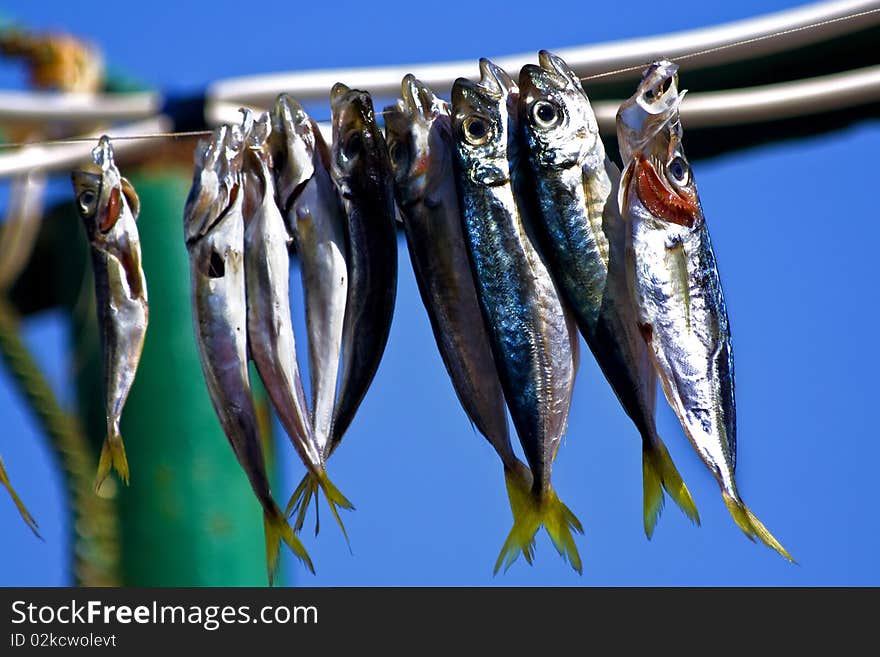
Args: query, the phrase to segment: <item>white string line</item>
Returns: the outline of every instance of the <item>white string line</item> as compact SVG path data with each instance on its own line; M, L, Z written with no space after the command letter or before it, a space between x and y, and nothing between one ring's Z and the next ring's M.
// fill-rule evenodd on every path
M676 62L710 54L732 48L781 37L796 33L866 16L880 12L880 7L846 15L828 19L813 23L783 30L769 34L758 36L681 55L675 58ZM172 139L212 135L210 130L195 131L170 132L110 137L114 141L157 139L165 138ZM22 142L0 143L0 149L7 149L31 146L88 142L96 141L93 137L77 137L61 139L29 142ZM650 65L650 61L644 64L635 65L579 78L582 82L641 70ZM376 112L376 116L382 116L386 112Z
M676 62L710 54L732 48L750 44L774 38L785 36L803 31L822 27L844 21L859 18L880 12L880 8L875 8L843 16L832 18L806 25L790 28L769 34L757 36L731 43L716 46L676 57ZM579 78L582 81L586 81L644 69L651 63L649 62L644 64L636 65Z

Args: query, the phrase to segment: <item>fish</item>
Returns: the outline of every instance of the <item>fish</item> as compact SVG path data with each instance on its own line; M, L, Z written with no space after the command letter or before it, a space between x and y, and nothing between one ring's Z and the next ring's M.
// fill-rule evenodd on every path
M13 487L10 480L2 458L0 458L0 482L6 489L17 509L21 517L37 538L42 540L42 536L39 532L38 525L36 521L23 502Z
M345 212L348 250L348 286L343 329L343 362L334 412L332 436L324 451L328 458L338 446L349 427L377 371L389 337L396 297L397 274L396 210L393 178L384 136L376 124L372 101L368 93L337 83L330 89L333 143L331 150L331 175L341 196Z
M519 110L523 125L527 158L537 194L537 225L551 272L586 342L624 409L642 437L644 532L651 539L664 501L664 488L692 522L699 524L699 516L693 500L658 433L654 419L657 381L647 346L638 331L634 300L627 281L625 265L625 229L617 204L618 168L606 155L595 114L577 76L561 58L547 51L539 52L539 65L528 64L521 69Z
M625 117L618 116L620 141L637 136L629 144L633 156L622 175L619 203L630 231L627 249L629 280L635 293L639 330L649 349L665 395L692 445L718 483L727 508L736 524L752 542L756 538L794 564L794 559L744 503L737 489L735 473L737 443L734 362L730 326L719 274L693 172L682 145L683 130L678 112L673 110L664 125L650 127L650 137L626 130Z
M220 424L263 510L268 578L271 586L278 563L280 546L282 539L310 571L314 572L312 561L272 496L266 469L248 371L248 347L246 284L244 261L244 234L242 161L244 153L244 133L237 125L216 128L209 140L202 140L196 148L193 184L184 206L184 234L190 261L193 316L195 339L208 392ZM215 196L212 191L226 190Z
M95 480L95 490L99 488L113 468L124 482L129 483L129 466L120 429L120 418L136 374L146 335L149 313L146 281L142 264L141 250L136 221L140 207L138 196L130 182L121 175L115 163L110 139L104 134L91 153L91 163L71 173L76 207L90 243L95 284L98 323L101 338L107 433L101 452Z
M524 507L517 494L531 488L531 471L513 452L508 428L504 395L483 318L463 234L462 219L453 170L454 147L449 105L409 73L401 83L402 100L384 110L386 137L395 183L395 191L411 261L423 304L428 314L436 344L459 401L470 421L494 448L502 463L512 512L518 515Z
M277 97L273 111L270 141L276 185L276 196L301 264L308 342L311 401L311 425L320 458L321 469L308 471L291 497L286 510L288 514L298 511L295 531L301 529L309 503L319 487L323 490L333 513L347 538L337 507L353 510L355 506L329 481L324 452L331 438L348 285L347 250L345 239L345 216L329 171L329 151L318 128L295 99L284 93Z
M559 554L580 574L583 565L571 532L584 533L580 521L561 501L551 485L552 466L566 428L578 362L578 340L575 328L533 239L528 207L516 201L523 196L516 191L520 159L517 117L518 87L508 74L487 59L480 59L480 82L458 77L452 87L452 130L455 148L455 177L462 208L464 234L481 309L508 409L533 476L531 488L517 493L526 507L518 515L495 564L496 574L503 564L506 571L522 551L531 561L536 533L543 524Z

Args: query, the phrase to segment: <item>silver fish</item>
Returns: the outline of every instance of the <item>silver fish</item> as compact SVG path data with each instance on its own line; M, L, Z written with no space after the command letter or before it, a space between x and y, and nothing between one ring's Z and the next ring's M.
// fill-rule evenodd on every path
M127 485L129 479L129 468L119 425L124 405L134 380L142 351L148 323L147 288L141 260L141 251L136 221L139 210L139 200L133 187L120 173L115 164L109 137L103 136L92 153L92 163L72 173L77 208L90 242L95 280L98 320L101 337L106 408L107 435L102 448L95 483L96 490L108 475L112 466Z
M371 97L368 93L336 83L331 91L331 110L333 126L333 143L331 151L331 174L342 198L345 210L348 242L348 291L343 332L343 364L334 414L332 437L325 450L325 457L329 457L343 438L375 375L386 346L392 322L397 286L396 210L392 175L384 137L376 124Z
M385 109L385 127L391 161L395 176L396 192L411 260L423 303L428 313L436 343L459 400L471 421L495 449L502 462L509 491L529 490L532 476L526 465L517 458L511 446L507 423L504 396L480 308L463 234L462 219L452 167L454 158L449 107L426 86L410 74L402 80L402 100ZM511 509L517 503L515 493L511 497Z
M248 358L246 284L244 265L244 225L241 169L244 137L241 130L235 127L216 129L210 141L200 143L196 150L194 183L184 209L184 231L191 264L191 279L195 336L204 376L212 402L225 434L263 509L268 574L271 585L278 560L281 539L313 571L312 562L272 497L265 466L248 371ZM229 194L211 195L216 179ZM212 175L202 176L204 167L216 168ZM209 181L209 188L200 187L201 180Z
M481 79L479 84L459 77L452 89L452 122L456 156L456 177L464 220L465 238L477 286L478 297L508 407L533 475L532 489L521 493L524 508L514 517L514 524L494 568L509 567L521 551L531 556L535 534L543 523L559 553L580 573L583 567L571 531L583 532L579 521L559 499L551 485L552 465L566 427L577 366L577 335L547 269L533 241L526 208L516 201L525 197L516 189L519 163L517 114L518 88L509 75L484 58L480 61Z
M728 509L737 525L753 541L756 537L790 561L794 559L740 499L734 477L736 457L736 415L734 389L734 364L729 323L715 258L692 170L682 148L682 128L676 111L662 127L651 126L651 137L637 134L629 145L633 156L622 177L620 206L630 227L629 270L637 302L640 331L650 349L665 395L693 446L717 480ZM631 132L619 131L621 141L628 139Z
M695 505L656 429L654 415L657 383L647 346L638 333L634 302L627 282L625 266L625 229L617 205L618 168L607 158L593 110L576 74L558 57L546 51L539 52L539 66L525 65L520 72L520 107L528 159L537 190L539 226L550 270L607 380L643 438L644 529L650 539L664 502L663 487L694 522L700 523Z
M321 413L332 417L346 289L342 288L342 309L337 289L340 263L344 282L345 256L336 261L334 253L326 254L340 243L326 244L335 237L332 224L342 218L327 215L333 208L315 205L315 199L335 201L335 196L315 197L319 184L312 158L315 154L302 137L313 128L301 109L296 113L293 100L283 95L276 106L276 132L268 114L254 126L251 151L259 162L261 229L249 223L245 235L245 263L248 274L248 310L251 350L269 390L276 389L274 402L282 423L296 446L307 472L288 503L287 513L300 510L294 529L301 529L309 503L319 488L324 491L333 514L348 539L336 506L351 509L352 505L328 478L323 450L327 439L319 440L310 416L296 360L296 349L290 313L289 288L290 260L287 247L289 239L282 214L277 205L273 167L281 183L279 198L283 198L289 224L298 238L297 249L302 259L311 362L312 395L320 404ZM275 143L273 149L281 161L270 166L268 148L270 132ZM334 355L334 337L327 334L327 320L339 323ZM254 345L258 341L274 346L259 357ZM250 327L262 324L261 337L254 336ZM263 272L258 278L252 281L251 272ZM330 194L334 194L331 181L326 179ZM329 418L321 429L329 431ZM325 212L315 220L313 213ZM309 126L301 126L302 116ZM324 231L316 235L315 226Z
M329 171L329 152L319 129L295 100L283 93L276 101L273 119L274 166L277 183L277 197L294 240L301 266L306 308L306 319L309 337L309 356L312 397L312 411L315 439L323 451L330 440L342 341L348 281L345 235L345 216Z

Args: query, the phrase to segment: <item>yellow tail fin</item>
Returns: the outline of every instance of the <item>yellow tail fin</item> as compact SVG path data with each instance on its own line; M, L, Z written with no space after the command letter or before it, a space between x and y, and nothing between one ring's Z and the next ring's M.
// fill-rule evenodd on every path
M277 569L279 559L280 543L282 539L297 557L298 557L314 575L315 570L312 562L305 548L295 535L280 510L276 507L274 513L264 512L264 526L269 586L274 585L274 576Z
M317 492L319 488L323 491L329 506L350 548L350 541L338 510L337 506L347 510L354 510L354 506L329 479L326 470L322 470L318 473L308 471L294 491L286 508L286 515L297 512L297 518L293 529L298 532L302 529L307 511L312 497L316 497L316 523L315 534L319 532L319 524L317 498Z
M495 564L495 575L503 565L505 573L522 552L530 565L534 556L534 542L537 531L543 525L547 531L557 551L578 573L582 573L582 563L572 533L572 529L582 534L583 527L576 517L559 499L552 489L544 499L537 499L532 491L531 478L523 474L505 469L505 477L514 523Z
M121 479L127 486L129 483L129 468L125 450L121 435L116 431L112 431L108 433L103 444L97 471L94 488L97 491L109 474L111 467L115 468Z
M24 504L12 486L2 460L0 458L0 482L7 490L18 510L22 518L34 534L39 538L43 540L39 532L37 523Z
M664 498L662 489L665 489L670 496L688 518L697 525L701 524L696 506L689 492L663 443L659 441L652 443L645 441L643 445L643 462L644 528L646 536L651 539L658 519L663 508Z
M737 525L752 542L757 537L766 545L777 552L792 563L797 563L788 552L741 500L734 498L724 491L723 497L729 512Z

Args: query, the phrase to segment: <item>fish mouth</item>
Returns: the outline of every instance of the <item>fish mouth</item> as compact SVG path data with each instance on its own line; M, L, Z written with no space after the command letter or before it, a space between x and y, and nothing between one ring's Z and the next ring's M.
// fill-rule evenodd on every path
M697 225L701 218L701 212L699 206L694 200L681 195L666 184L658 173L652 161L639 153L634 160L634 165L631 182L642 205L655 217L667 223L675 224L690 229Z
M547 50L540 50L538 56L539 66L544 70L550 73L554 73L562 78L566 79L573 87L579 91L584 92L580 78L570 66L559 56Z
M240 171L245 135L239 125L217 127L203 152L205 168L200 171L198 181L195 180L185 203L184 210L186 242L188 246L202 237L228 213L236 198L238 191L238 182L237 177Z
M299 102L286 93L282 93L277 97L272 114L272 132L284 136L289 140L291 135L296 135L308 142L313 139L312 126L312 121Z
M246 132L246 144L248 149L256 151L260 151L264 149L272 132L272 120L271 115L267 112L263 112L256 119L251 119L249 128Z
M401 85L401 95L405 108L414 115L429 119L445 113L446 103L437 97L435 93L426 85L411 74L407 74L403 79Z
M480 81L480 86L497 94L499 98L518 92L518 86L511 76L503 69L486 58L479 59L479 68L481 76Z
M374 114L371 95L367 92L350 88L341 83L336 83L331 91L331 112L333 119L334 140L339 136L346 136L356 131L363 133L370 132L375 125Z
M107 171L115 167L113 151L109 137L105 134L100 137L98 144L91 152L92 161L103 171Z

